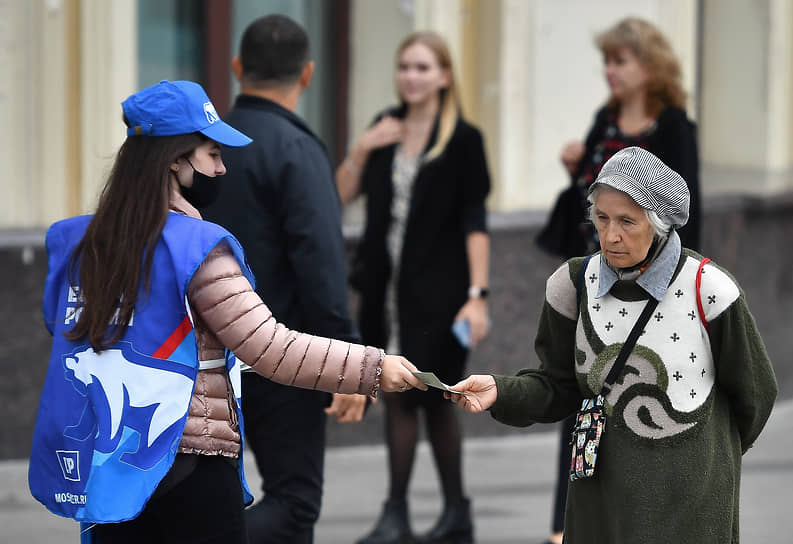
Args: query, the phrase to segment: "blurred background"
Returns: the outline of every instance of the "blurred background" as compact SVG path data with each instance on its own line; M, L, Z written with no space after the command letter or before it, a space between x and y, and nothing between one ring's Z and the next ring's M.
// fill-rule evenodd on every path
M393 83L394 53L401 38L415 29L434 29L446 37L452 49L465 115L483 130L494 187L489 202L492 237L492 335L471 357L469 369L507 374L536 363L532 343L546 278L560 262L538 250L533 241L559 191L570 182L558 159L564 141L583 138L596 110L608 98L600 54L593 42L595 34L629 15L647 18L665 32L681 62L689 115L698 124L704 216L702 252L733 272L744 289L777 370L782 399L793 393L791 309L793 305L793 1L777 0L0 0L0 159L3 193L0 199L0 298L3 316L0 331L0 406L5 422L0 429L0 459L27 458L37 402L46 369L50 341L41 321L40 302L46 269L45 228L54 220L92 211L113 156L126 135L119 103L134 91L164 79L190 79L202 83L222 116L238 91L229 65L244 26L260 15L277 12L293 17L309 31L317 73L298 110L327 144L334 167L380 109L396 101ZM361 425L330 424L330 445L382 442L377 404ZM464 418L468 436L527 432L493 424L487 418ZM351 251L361 228L360 207L345 211L345 231Z

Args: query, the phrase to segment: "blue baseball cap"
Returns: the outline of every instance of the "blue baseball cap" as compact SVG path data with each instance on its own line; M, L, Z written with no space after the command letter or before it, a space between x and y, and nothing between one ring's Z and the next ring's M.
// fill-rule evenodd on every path
M127 136L169 136L199 132L218 143L232 147L241 147L251 143L252 139L221 120L214 107L201 85L190 81L170 81L164 80L132 95L122 102L123 111L130 125L127 130Z

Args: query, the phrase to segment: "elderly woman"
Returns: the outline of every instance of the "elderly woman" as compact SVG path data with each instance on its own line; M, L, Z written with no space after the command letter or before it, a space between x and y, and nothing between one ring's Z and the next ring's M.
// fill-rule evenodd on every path
M468 412L490 411L495 420L518 426L561 420L576 410L585 399L604 394L607 424L600 440L594 475L570 483L565 524L565 543L651 543L688 542L738 543L740 459L759 435L770 413L778 389L766 350L739 286L727 272L711 262L701 268L702 256L682 247L676 230L688 221L689 194L684 180L655 156L639 147L621 149L606 163L589 192L591 218L599 234L601 251L590 259L572 258L549 277L535 347L542 364L538 370L522 370L515 376L472 375L451 388L467 395L446 394ZM623 368L609 389L602 386L641 310L653 298L658 303Z

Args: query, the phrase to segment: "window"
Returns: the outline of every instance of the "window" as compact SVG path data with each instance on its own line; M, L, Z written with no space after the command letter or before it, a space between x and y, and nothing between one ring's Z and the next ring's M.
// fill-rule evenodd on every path
M204 26L204 9L195 9L202 4L188 0L138 0L138 87L142 88L155 84L164 79L173 80L185 79L204 83L203 66L204 55L202 33Z
M230 2L215 0L138 0L138 31L139 89L164 80L184 79L196 81L203 85L221 115L227 111L240 89L230 69L230 58L238 53L239 42L246 26L257 17L273 13L280 13L293 19L305 28L309 36L312 58L315 62L315 71L312 83L301 98L297 112L326 144L333 164L338 162L337 150L343 153L346 142L347 37L348 2L344 0L330 1L308 0L237 0Z

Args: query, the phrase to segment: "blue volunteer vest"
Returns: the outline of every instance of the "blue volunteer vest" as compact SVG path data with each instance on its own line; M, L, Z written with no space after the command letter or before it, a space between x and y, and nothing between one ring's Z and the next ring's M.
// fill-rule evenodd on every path
M70 342L64 337L79 317L80 288L75 274L69 277L68 266L73 250L82 238L92 216L82 216L54 223L47 232L48 270L43 302L44 321L53 338L53 346L39 406L29 467L29 483L32 494L53 513L88 523L120 522L135 518L171 467L181 439L198 368L197 348L186 293L190 280L211 249L226 240L251 285L254 280L239 242L221 226L171 212L154 253L149 296L140 291L132 320L122 340L98 354L85 342ZM243 437L239 364L227 349L226 364L237 399L237 411ZM252 500L239 459L239 471L246 503Z

